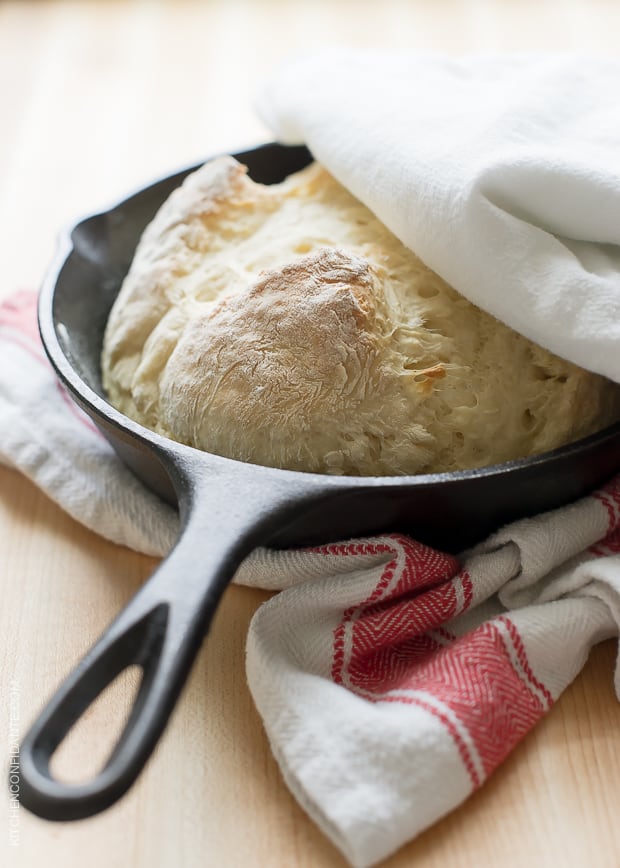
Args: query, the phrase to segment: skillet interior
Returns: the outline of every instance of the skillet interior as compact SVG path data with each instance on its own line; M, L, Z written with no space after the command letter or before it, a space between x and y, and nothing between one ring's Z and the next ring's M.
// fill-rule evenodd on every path
M620 469L620 423L603 432L541 456L478 470L418 477L352 479L340 482L332 477L326 489L339 497L329 498L268 541L275 546L312 544L345 537L400 529L427 543L455 552L478 541L504 523L567 503L595 488ZM177 499L167 473L148 445L148 432L138 436L119 421L117 412L89 400L88 389L103 399L99 361L105 323L141 233L162 202L183 179L190 168L147 187L109 210L80 222L71 233L71 250L49 277L49 291L41 296L40 321L43 338L54 364L80 404L91 414L123 459L146 484L171 503ZM269 145L235 155L249 166L251 177L263 183L277 182L307 164L312 158L306 148ZM73 371L68 374L59 363L58 352L67 358ZM289 473L291 480L311 474Z

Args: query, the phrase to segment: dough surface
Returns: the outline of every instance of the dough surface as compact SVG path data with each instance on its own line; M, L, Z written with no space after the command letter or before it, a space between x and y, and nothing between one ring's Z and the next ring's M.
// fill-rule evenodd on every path
M272 187L254 183L235 159L223 157L206 164L173 193L144 232L108 322L102 356L103 383L111 403L128 416L163 435L207 451L253 463L320 473L363 475L402 475L479 467L546 451L602 428L620 416L620 387L537 347L464 299L403 246L375 216L316 163Z

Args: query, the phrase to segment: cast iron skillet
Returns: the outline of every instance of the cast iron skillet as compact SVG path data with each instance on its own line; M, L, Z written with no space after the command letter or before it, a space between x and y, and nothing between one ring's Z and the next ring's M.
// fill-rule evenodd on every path
M150 186L110 210L80 222L61 242L61 249L41 291L39 312L40 330L50 360L74 399L91 417L134 473L165 500L178 504L183 529L175 548L57 691L21 744L21 802L38 816L56 820L82 819L109 807L132 785L161 735L224 590L242 559L257 545L298 546L388 531L402 531L439 548L457 551L476 542L507 521L552 508L584 495L620 469L620 424L574 444L539 457L473 471L413 477L341 478L272 469L208 454L163 438L123 416L107 403L101 387L99 360L104 326L140 234L164 199L188 172L182 172ZM134 663L142 668L141 686L125 727L103 770L86 784L68 785L53 778L49 768L51 755L86 708L122 670ZM270 144L237 155L258 182L277 182L312 159L307 149Z

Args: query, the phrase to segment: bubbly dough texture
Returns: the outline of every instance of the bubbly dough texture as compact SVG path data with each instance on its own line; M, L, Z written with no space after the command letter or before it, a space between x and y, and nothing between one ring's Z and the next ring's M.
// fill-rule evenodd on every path
M132 418L166 436L207 451L253 463L320 473L364 475L399 475L473 468L542 452L602 428L620 415L619 387L548 353L468 302L403 246L375 216L316 163L273 187L256 184L247 177L245 168L232 158L218 158L189 176L164 204L145 231L108 322L102 358L104 386L113 405Z

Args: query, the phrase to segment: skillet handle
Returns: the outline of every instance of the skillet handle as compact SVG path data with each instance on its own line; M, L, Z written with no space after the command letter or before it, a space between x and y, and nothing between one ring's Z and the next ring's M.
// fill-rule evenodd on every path
M165 727L224 590L245 554L262 542L304 502L279 480L273 482L269 472L249 476L243 467L231 475L229 464L224 475L217 466L205 469L195 464L184 470L176 461L170 471L179 493L183 530L176 547L65 681L36 720L20 746L20 800L26 808L43 818L53 820L73 820L88 817L109 807L129 789L147 761ZM67 784L52 777L49 760L74 723L118 674L134 663L142 668L142 681L127 722L104 768L87 783Z

